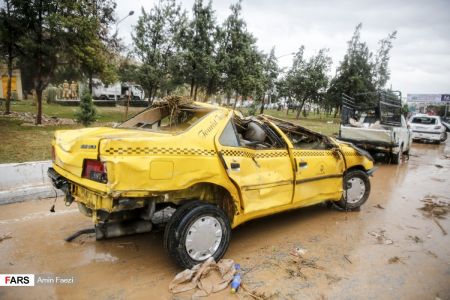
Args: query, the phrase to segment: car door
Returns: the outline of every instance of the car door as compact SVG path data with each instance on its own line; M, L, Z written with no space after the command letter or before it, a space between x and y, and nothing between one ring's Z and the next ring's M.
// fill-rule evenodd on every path
M399 140L401 144L403 141L403 151L406 151L410 149L410 145L412 140L412 136L411 131L408 127L405 119L403 115L401 117L401 127L398 128L398 134L400 135L400 139Z
M300 128L297 132L292 131L287 134L291 141L293 146L292 151L295 165L296 164L294 197L293 202L299 206L306 206L321 202L325 200L335 200L341 197L343 189L343 173L345 168L341 154L337 150L333 150L333 145L321 136L308 132L303 132Z
M288 150L285 145L279 145L266 149L260 149L248 146L244 146L239 138L233 119L230 119L221 133L217 135L215 141L217 149L229 177L239 188L241 195L243 208L245 213L250 213L281 206L291 204L293 193L293 181L294 177L292 164L290 159Z

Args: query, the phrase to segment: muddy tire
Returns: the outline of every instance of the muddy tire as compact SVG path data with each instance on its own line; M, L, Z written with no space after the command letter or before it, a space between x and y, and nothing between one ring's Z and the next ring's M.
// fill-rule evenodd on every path
M228 248L231 234L231 229L230 222L224 211L216 206L198 201L194 201L186 204L177 209L171 218L165 229L164 238L164 246L173 260L180 266L184 268L191 268L195 265L200 263L212 256L217 261L222 258Z
M397 165L402 163L403 153L403 145L401 145L399 149L399 152L396 154L392 153L392 160L391 158L392 163Z
M341 208L345 210L353 210L357 209L364 204L367 200L369 196L371 187L370 185L370 181L367 174L363 171L359 170L351 170L345 174L344 179L344 192L341 199L335 203Z
M444 133L440 141L441 142L445 142L446 141L448 136L446 131L445 133L444 131Z

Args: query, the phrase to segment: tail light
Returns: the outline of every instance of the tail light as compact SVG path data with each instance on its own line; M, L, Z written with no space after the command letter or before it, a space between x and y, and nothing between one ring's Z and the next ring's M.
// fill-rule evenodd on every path
M103 163L99 160L85 159L84 162L82 177L85 178L95 181L103 183L107 183L107 178L106 169Z

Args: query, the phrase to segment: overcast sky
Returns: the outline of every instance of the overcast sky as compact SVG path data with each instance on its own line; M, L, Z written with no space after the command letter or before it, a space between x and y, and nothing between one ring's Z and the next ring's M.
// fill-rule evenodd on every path
M331 49L329 53L333 60L333 66L330 75L334 75L336 67L344 56L347 46L346 42L351 38L354 28L359 22L363 22L362 40L366 41L373 52L377 49L379 40L394 30L399 31L391 55L391 79L388 85L392 84L393 89L401 90L404 96L408 93L450 93L450 0L430 0L388 1L352 0L342 1L286 0L282 1L268 0L242 0L243 16L247 23L248 29L257 39L257 44L260 49L268 53L274 45L277 57L296 51L301 45L305 46L307 56L323 48ZM123 38L127 45L131 45L131 33L141 12L141 7L148 11L157 0L117 0L117 14L119 19L127 15L130 10L135 10L134 15L129 17L119 24L119 36ZM229 14L229 5L237 1L223 0L214 0L213 5L219 23L222 23ZM288 55L279 59L280 66L287 67L292 63L292 56ZM194 0L185 0L180 3L190 13Z

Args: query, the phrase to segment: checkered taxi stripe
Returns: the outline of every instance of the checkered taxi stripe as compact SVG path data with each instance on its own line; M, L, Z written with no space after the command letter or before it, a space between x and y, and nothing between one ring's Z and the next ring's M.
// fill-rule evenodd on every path
M294 156L308 157L325 156L333 156L333 152L332 151L318 150L304 151L306 150L294 150L293 152Z
M179 155L208 156L214 156L217 151L213 150L194 148L183 148L161 147L120 147L116 148L109 148L105 150L106 153L112 155Z
M264 150L257 152L259 153L254 153L242 150L223 150L222 153L225 156L229 156L253 158L266 158L283 157L287 157L289 153L285 150L273 151L264 151Z

